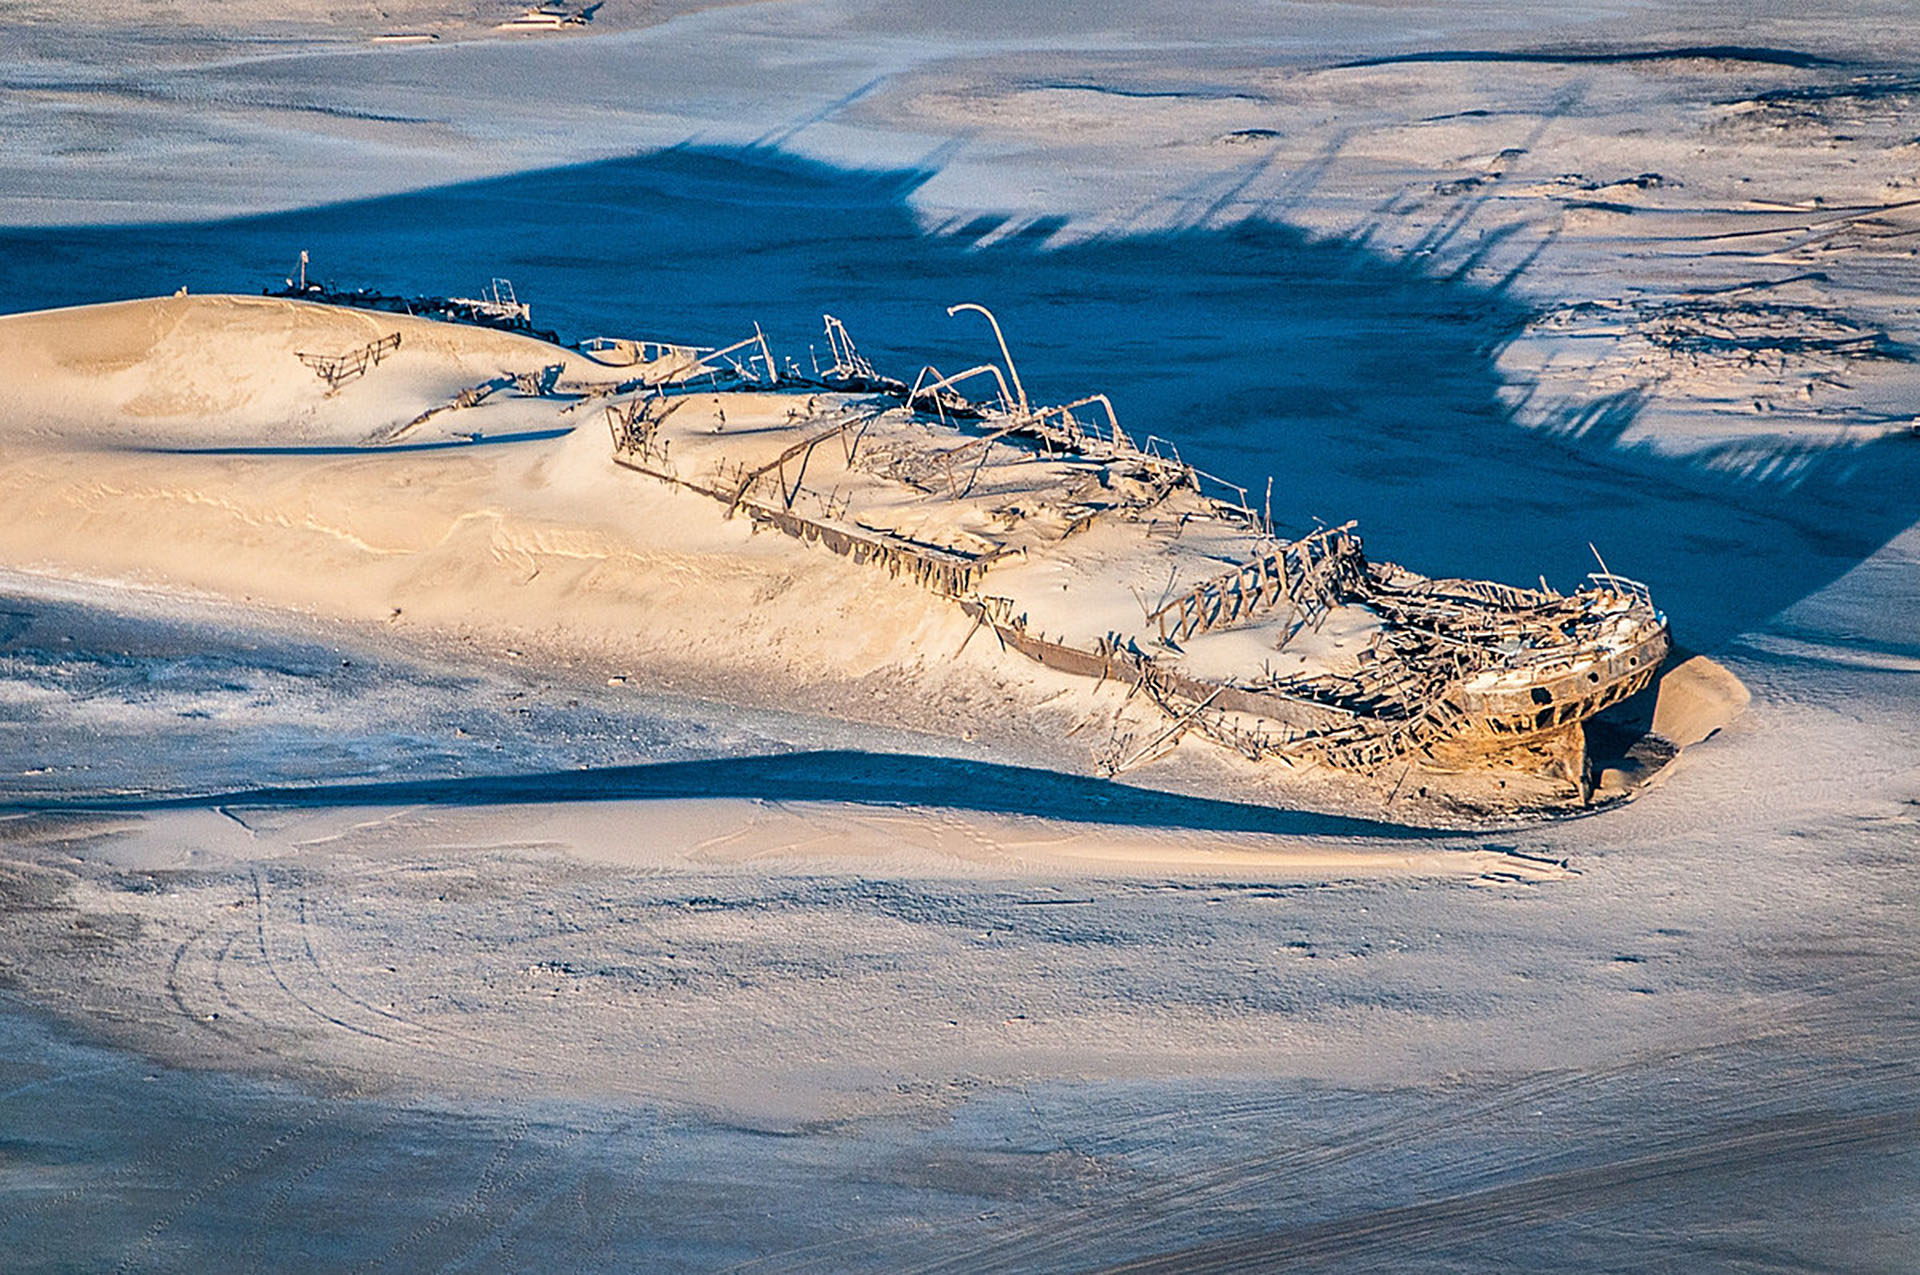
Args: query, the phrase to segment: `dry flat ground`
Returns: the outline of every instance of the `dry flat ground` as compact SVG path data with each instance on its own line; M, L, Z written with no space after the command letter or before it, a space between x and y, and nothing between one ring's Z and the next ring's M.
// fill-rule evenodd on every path
M1276 510L1360 519L1376 550L1418 568L1570 582L1598 549L1654 586L1682 641L1731 667L1754 703L1635 805L1575 821L1459 835L1097 783L1035 768L1024 746L860 724L872 711L735 708L578 655L573 665L380 623L358 626L54 564L54 550L9 559L0 618L0 1037L0 1243L18 1269L793 1269L1910 1270L1920 1242L1920 1057L1913 936L1920 837L1920 443L1914 442L1918 52L1896 6L1729 5L1709 16L1633 5L1559 14L1520 4L1061 9L797 2L652 18L611 0L587 36L376 49L359 41L407 10L350 18L353 48L208 45L199 17L126 6L10 34L0 175L0 297L9 310L258 285L311 245L347 283L458 292L491 267L513 273L549 323L725 342L753 316L800 334L827 308L903 359L948 301L996 302L1035 385L1101 390L1223 471L1276 479ZM44 512L8 543L60 543ZM231 35L279 38L243 13Z

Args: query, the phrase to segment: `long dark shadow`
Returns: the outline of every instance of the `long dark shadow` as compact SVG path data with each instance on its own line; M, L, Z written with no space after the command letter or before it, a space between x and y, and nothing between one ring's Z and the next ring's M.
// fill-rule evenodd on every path
M1437 50L1376 57L1335 64L1341 69L1413 63L1625 64L1679 60L1698 60L1752 63L1806 69L1844 65L1835 59L1795 50L1756 46L1721 45L1663 47L1634 50L1549 50L1521 51L1473 50Z
M1507 280L1490 286L1426 264L1469 256L1471 206L1438 225L1420 253L1394 256L1371 249L1372 232L1322 240L1275 221L1125 235L1054 246L1052 221L1014 229L989 216L948 234L928 234L909 204L926 171L846 172L767 151L682 149L373 200L199 225L0 230L0 298L20 309L194 290L249 292L280 281L307 248L317 277L404 295L481 286L487 273L510 276L540 324L574 338L603 333L727 345L762 322L781 354L809 368L822 311L844 318L875 364L909 380L924 363L963 368L993 353L984 325L945 318L949 302L984 301L998 312L1034 398L1056 402L1103 390L1132 434L1170 437L1188 458L1261 494L1271 474L1273 513L1283 532L1357 518L1371 555L1425 572L1574 587L1595 566L1590 541L1612 569L1648 582L1686 645L1707 652L1836 579L1920 518L1920 447L1901 437L1786 456L1676 458L1624 442L1641 406L1632 394L1571 407L1546 429L1518 425L1494 360L1533 316ZM378 393L376 376L345 393Z
M464 438L437 441L375 445L306 445L179 447L135 449L155 454L225 456L341 456L440 451L485 446L493 446L553 440L572 432L573 426L487 435L475 433Z
M1113 825L1207 831L1434 840L1457 835L1369 820L1180 795L1040 769L922 755L825 750L759 756L459 778L263 787L186 797L72 798L0 802L0 813L130 813L219 808L315 809L399 805L480 806L701 798L744 798L780 801L837 802L891 807L920 806Z

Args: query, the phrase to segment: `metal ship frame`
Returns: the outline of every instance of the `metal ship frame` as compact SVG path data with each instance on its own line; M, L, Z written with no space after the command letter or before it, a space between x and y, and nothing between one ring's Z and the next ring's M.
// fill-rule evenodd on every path
M498 389L602 403L617 465L713 499L725 512L917 583L954 604L1003 647L1066 674L1125 683L1160 709L1166 728L1132 754L1099 759L1109 774L1153 760L1194 732L1247 756L1375 773L1396 764L1459 771L1507 766L1593 791L1584 726L1597 714L1648 687L1671 650L1668 624L1642 584L1600 568L1573 594L1466 579L1436 579L1368 557L1352 522L1284 539L1242 489L1186 463L1170 441L1128 435L1101 393L1056 406L1031 405L996 319L981 305L964 304L990 322L1001 358L948 375L929 365L911 384L877 372L835 317L825 316L828 367L779 365L762 331L721 349L601 336L570 346L594 371L570 378L563 363L481 384L391 432L389 442L442 411L473 406ZM275 296L507 329L558 346L502 279L481 299L404 298L311 285L303 274ZM310 360L331 388L380 359L381 341L346 356ZM988 386L988 398L968 398L961 386ZM1634 759L1655 770L1670 754Z
M831 315L826 320L831 365L808 376L778 368L761 333L722 351L603 339L577 347L597 361L629 370L624 380L580 389L603 396L615 462L637 473L699 493L754 523L916 582L960 607L991 640L1057 671L1129 684L1165 714L1165 732L1131 757L1105 759L1110 772L1152 759L1192 731L1254 759L1321 762L1364 773L1407 762L1445 771L1504 763L1589 788L1583 722L1650 685L1669 651L1668 623L1641 584L1601 569L1572 594L1463 579L1434 579L1367 557L1352 523L1282 539L1241 489L1185 463L1170 442L1126 434L1102 394L1044 408L1031 406L995 321L1001 359L948 375L928 366L911 385L877 373ZM968 385L991 387L983 401L962 396Z

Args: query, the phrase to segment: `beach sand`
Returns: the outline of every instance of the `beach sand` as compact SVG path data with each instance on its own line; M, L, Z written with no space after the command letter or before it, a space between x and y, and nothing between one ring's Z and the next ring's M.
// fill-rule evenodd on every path
M0 209L0 759L10 811L0 822L0 1229L20 1267L756 1269L1910 1269L1920 1151L1912 930L1920 833L1920 446L1915 445L1915 44L1897 6L1736 3L1709 15L1622 5L1544 16L1531 4L1029 9L814 2L664 13L610 2L586 35L372 47L376 27L478 20L479 8L230 12L229 31L127 5L11 30ZM488 271L554 281L542 312L712 343L760 312L919 305L873 347L907 351L944 304L1011 297L1031 375L1129 396L1218 465L1279 472L1329 517L1363 513L1399 560L1565 580L1599 554L1650 581L1700 665L1661 723L1691 745L1655 790L1589 818L1422 832L1417 795L1252 775L1197 750L1118 785L1089 780L1085 733L1123 698L1004 661L932 598L615 473L598 426L540 439L558 405L503 392L365 454L399 418L554 355L506 336L198 292L274 283L301 247L363 235L369 283L415 290L473 288ZM339 352L397 330L399 352L330 398L297 351ZM51 313L185 286L192 296Z

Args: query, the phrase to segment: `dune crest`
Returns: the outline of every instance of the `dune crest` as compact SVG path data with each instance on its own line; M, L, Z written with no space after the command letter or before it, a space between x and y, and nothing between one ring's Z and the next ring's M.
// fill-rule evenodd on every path
M480 381L557 362L573 367L579 357L510 333L264 297L174 295L0 317L0 416L9 434L49 435L98 445L157 446L271 445L358 442L397 420L404 421ZM356 384L332 385L301 356L339 358L396 333L401 342Z
M1653 732L1681 749L1700 743L1737 719L1751 700L1751 692L1730 670L1706 656L1694 655L1675 666L1661 678L1652 723Z
M181 296L1 318L0 488L23 514L0 537L12 563L112 579L132 577L364 623L406 624L504 649L535 646L721 695L1012 743L1057 766L1110 774L1150 767L1162 782L1291 803L1395 802L1406 819L1581 806L1594 794L1581 722L1647 684L1667 647L1665 622L1636 583L1605 575L1573 595L1427 577L1367 558L1347 527L1282 542L1235 488L1123 433L1099 394L1060 408L1030 408L1013 365L977 367L1001 387L997 407L958 397L953 376L913 394L852 353L820 383L785 383L763 338L736 357L633 342L590 356L513 333L298 299Z

